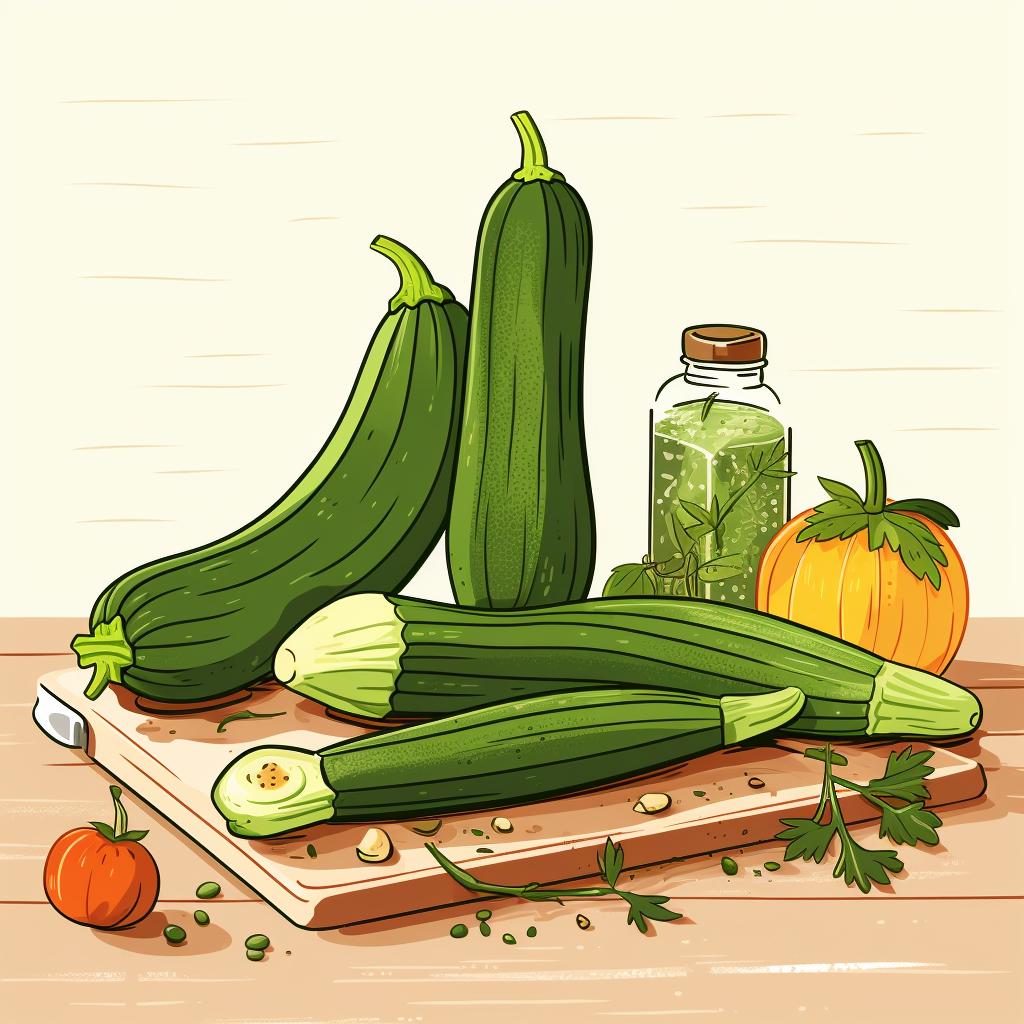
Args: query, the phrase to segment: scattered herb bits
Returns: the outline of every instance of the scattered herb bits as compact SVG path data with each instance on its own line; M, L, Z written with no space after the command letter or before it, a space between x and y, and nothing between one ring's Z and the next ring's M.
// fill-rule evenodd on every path
M721 860L721 868L724 873L729 876L734 876L738 873L739 867L736 861L730 857L723 857Z
M468 934L468 928L465 924L459 923L451 927L450 932L450 937L457 939L465 938Z
M209 924L210 920L209 914L202 909L194 911L193 916L195 923L200 926L205 926Z
M582 914L576 914L576 925L582 930L589 930L591 927L591 920Z
M245 947L249 950L264 951L270 946L270 938L264 934L257 933L249 936L245 939Z
M491 826L494 831L503 834L511 833L513 830L513 824L507 817L496 817L492 819Z
M491 928L489 924L485 921L481 921L479 925L479 929L482 936L487 937L491 936Z
M265 953L263 950L255 949L247 949L246 952L247 959L253 962L261 962L265 957Z
M706 791L700 790L693 791L693 796L699 798L704 798L706 795Z
M492 915L492 911L486 908L477 911L475 917L480 921L486 921L490 919Z
M781 866L779 862L769 861L764 864L764 869L770 872L778 871Z
M477 848L476 852L480 854L491 854L495 851L491 848L481 847Z
M504 933L502 936L502 941L507 945L516 945L516 940L515 936L510 933Z
M308 844L306 848L307 856L312 859L316 859L318 855L315 846L312 844Z
M208 881L199 885L196 890L196 895L199 899L208 900L213 899L221 894L221 887L217 882Z
M168 925L163 930L163 934L166 941L172 945L180 945L186 940L187 934L184 929L176 925Z
M758 869L753 869L753 872L752 872L755 877L761 877L762 875L762 871Z
M526 932L526 936L529 938L535 938L537 934L537 928L534 926L529 926Z
M475 828L470 830L472 835L476 837L483 837L485 833L481 830Z

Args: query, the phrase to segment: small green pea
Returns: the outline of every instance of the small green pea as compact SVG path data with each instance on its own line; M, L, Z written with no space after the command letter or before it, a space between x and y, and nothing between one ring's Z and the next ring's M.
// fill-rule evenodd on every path
M194 920L197 925L204 926L208 925L210 921L210 917L206 911L200 909L193 912L193 916Z
M516 944L516 940L514 936L510 933L504 933L502 936L502 940L504 944L511 945Z
M263 960L265 956L264 950L252 949L246 949L246 955L249 961L258 962Z
M213 899L221 894L221 888L219 884L215 882L209 881L199 885L196 890L196 897L206 900Z
M163 934L167 942L173 945L179 945L186 940L187 934L184 929L176 925L168 925L163 930Z
M781 866L779 862L769 861L770 862L765 862L764 866L765 870L771 871L775 871L779 870Z
M459 939L466 937L468 934L468 928L465 924L459 923L460 924L453 925L450 930L450 936L454 938Z
M477 911L475 917L480 921L486 921L490 919L492 915L492 911L488 909L482 909Z
M739 868L737 862L733 859L729 857L723 857L721 860L721 868L724 873L729 876L735 876L738 872Z
M485 937L489 937L491 933L491 928L489 924L485 921L481 921L479 927L481 935Z
M246 938L244 945L249 950L259 951L266 950L270 944L270 940L268 936L260 933L256 933Z
M536 937L537 933L537 929L534 925L527 928L526 934L528 938L532 938Z

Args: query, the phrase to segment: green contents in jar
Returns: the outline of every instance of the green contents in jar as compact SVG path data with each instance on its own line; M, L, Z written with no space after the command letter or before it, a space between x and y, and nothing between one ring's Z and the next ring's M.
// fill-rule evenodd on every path
M712 396L706 399L679 404L662 413L654 424L652 440L651 557L664 595L696 597L753 608L758 564L764 548L785 520L788 459L785 428L772 414L754 406Z

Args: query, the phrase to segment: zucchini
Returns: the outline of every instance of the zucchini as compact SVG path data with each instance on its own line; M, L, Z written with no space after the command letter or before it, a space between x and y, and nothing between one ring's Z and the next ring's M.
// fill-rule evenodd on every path
M595 524L583 429L582 380L585 323L591 264L591 225L580 195L548 164L544 143L530 115L524 111L512 116L522 142L522 167L493 195L481 222L474 265L465 406L447 544L449 575L457 601L462 605L495 608L533 607L586 597L594 569Z
M367 822L426 817L517 805L575 792L664 767L772 730L792 718L805 699L801 691L790 688L752 697L711 698L646 690L603 689L543 696L479 709L393 731L382 731L313 752L284 747L259 748L242 753L221 774L213 788L213 801L234 834L259 838L322 822Z
M273 666L278 679L297 692L342 711L368 717L436 717L484 704L599 685L654 688L713 696L755 694L795 685L807 695L806 705L785 731L824 738L895 735L927 737L961 735L978 726L982 709L972 693L927 672L889 662L834 637L761 612L693 599L653 598L599 599L527 611L489 611L464 609L402 597L366 594L339 600L317 612L281 645Z
M270 676L273 651L285 636L318 607L344 593L400 588L413 576L439 538L446 520L453 473L453 451L461 413L467 314L449 290L437 284L415 254L396 241L379 235L370 247L392 260L402 281L374 335L342 415L317 457L280 501L253 522L219 541L133 569L109 586L93 607L90 634L77 636L72 644L80 666L94 668L85 694L95 699L109 682L121 683L140 696L165 702L201 702L237 691Z

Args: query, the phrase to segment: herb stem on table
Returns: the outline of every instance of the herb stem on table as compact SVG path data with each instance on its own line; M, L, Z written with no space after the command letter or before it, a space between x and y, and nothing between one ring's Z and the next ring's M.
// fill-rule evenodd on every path
M507 886L484 882L450 860L432 843L426 843L425 847L448 875L470 892L513 897L535 902L555 902L564 906L564 900L598 898L613 896L624 900L629 906L627 924L634 924L641 933L648 933L648 921L672 921L681 918L682 914L667 909L664 905L671 898L667 896L648 896L619 889L616 885L624 863L624 855L621 844L614 844L609 837L604 847L598 854L597 861L600 874L607 885L575 888L541 888L537 882L518 886Z

